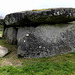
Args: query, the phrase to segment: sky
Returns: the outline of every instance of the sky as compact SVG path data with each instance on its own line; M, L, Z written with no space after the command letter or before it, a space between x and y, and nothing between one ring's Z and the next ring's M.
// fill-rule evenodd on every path
M69 8L75 8L75 0L0 0L0 15L5 16L7 14L16 12L29 10L36 9L40 9L53 8L61 8L62 7L67 8L71 7Z

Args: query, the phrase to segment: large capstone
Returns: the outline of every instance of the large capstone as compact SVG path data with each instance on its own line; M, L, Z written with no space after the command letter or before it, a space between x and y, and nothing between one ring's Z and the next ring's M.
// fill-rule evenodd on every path
M22 26L34 26L35 27L39 25L40 24L52 24L61 23L65 23L70 22L75 20L75 9L71 8L58 8L56 9L51 9L36 11L38 10L33 11L35 10L29 11L19 12L6 15L5 19L4 23L5 21L5 24L11 26L9 25L16 26L16 25L19 26L17 25Z
M11 28L6 28L4 32L4 39L6 39L9 43L14 44L16 44L17 38L17 29L13 27L9 27Z
M32 58L45 57L52 56L65 53L71 52L75 51L75 25L73 24L68 24L65 26L61 27L61 26L59 27L58 25L54 26L46 25L35 27L29 27L19 28L18 31L17 37L18 49L17 54L18 52L18 56L22 56L28 58Z

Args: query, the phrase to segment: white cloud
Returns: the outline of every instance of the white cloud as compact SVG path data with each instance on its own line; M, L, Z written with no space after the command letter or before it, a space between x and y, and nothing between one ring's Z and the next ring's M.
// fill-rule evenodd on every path
M32 9L36 9L49 8L63 7L75 7L75 0L0 0L0 12L3 12L7 14L10 13L20 11L28 10Z

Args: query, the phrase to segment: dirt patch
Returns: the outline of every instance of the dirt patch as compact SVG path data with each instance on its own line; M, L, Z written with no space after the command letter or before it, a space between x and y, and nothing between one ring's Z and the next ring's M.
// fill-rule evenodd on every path
M12 65L12 63L6 59L5 59L3 60L2 61L1 67L2 65L2 67L8 65Z
M18 66L22 66L22 62L21 59L18 58L17 55L16 51L12 51L14 52L9 52L11 53L3 58L2 57L2 61L1 59L0 61L2 67L8 65Z
M9 65L18 66L22 66L22 62L18 60L13 60L11 59L5 58L1 61L1 65L2 67L5 66Z

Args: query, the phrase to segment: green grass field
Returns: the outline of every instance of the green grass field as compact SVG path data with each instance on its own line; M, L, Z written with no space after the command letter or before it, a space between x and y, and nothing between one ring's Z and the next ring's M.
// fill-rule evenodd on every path
M0 39L0 45L8 48L9 52L9 54L2 58L0 58L0 75L75 75L75 52L72 52L67 54L59 55L51 57L43 58L31 58L33 59L19 58L17 56L17 47L16 45L12 45L7 42L6 40ZM0 33L1 34L2 34L2 30Z
M51 57L45 58L34 58L30 59L20 58L17 57L17 52L16 54L17 50L17 46L16 45L12 45L7 42L7 41L0 39L0 45L3 46L7 47L10 52L8 55L3 58L0 58L0 75L75 75L75 52L72 52L68 54L59 55Z
M3 26L1 24L0 26L0 37L2 37L3 30Z
M3 28L3 25L0 25L0 28Z
M4 31L0 31L1 36L3 32Z

